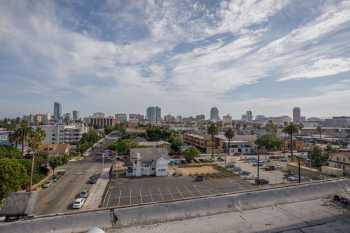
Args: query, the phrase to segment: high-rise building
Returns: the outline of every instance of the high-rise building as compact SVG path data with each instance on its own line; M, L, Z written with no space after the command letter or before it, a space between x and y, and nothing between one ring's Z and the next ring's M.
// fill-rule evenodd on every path
M117 121L123 123L127 122L127 114L125 113L119 113L115 114L115 117Z
M248 121L252 121L253 119L253 115L251 110L249 110L246 112L247 120Z
M146 113L146 117L149 122L156 123L160 123L161 121L161 108L157 106L151 106L147 108Z
M62 109L62 105L60 103L56 102L54 102L54 119L55 121L59 121L61 119Z
M226 115L224 115L223 118L223 123L224 127L231 127L232 125L232 116L228 114Z
M75 110L72 111L73 121L75 122L79 120L79 111Z
M220 119L219 115L219 111L217 107L212 107L210 111L210 120L213 121L219 121Z
M293 122L296 123L300 123L301 121L301 109L298 107L294 107L293 110Z

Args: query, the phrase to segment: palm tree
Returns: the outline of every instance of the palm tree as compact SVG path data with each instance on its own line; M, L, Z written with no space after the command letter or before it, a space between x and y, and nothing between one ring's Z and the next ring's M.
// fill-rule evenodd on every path
M35 157L39 150L41 144L45 137L45 131L39 128L36 128L36 130L31 132L29 136L29 145L31 148L33 152L31 162L30 178L30 182L29 191L33 190L32 189L33 179L34 167L35 161Z
M214 141L215 137L214 139L215 136L218 132L218 128L216 124L214 123L210 123L210 124L207 130L208 130L208 134L212 135L211 136L211 143L212 151L211 149L212 154L211 155L213 159L214 156Z
M232 128L228 128L225 133L225 135L228 140L228 143L230 147L230 143L234 136L235 136L235 132ZM229 156L230 154L230 149L229 151Z
M323 130L321 126L317 126L316 130L320 137L320 141L322 138L322 132Z
M12 132L9 136L9 140L12 145L15 145L15 148L17 148L19 142L20 142L19 138L18 133L19 132L16 131Z
M291 154L291 158L294 159L293 152L293 135L298 133L299 132L301 127L299 125L295 124L292 122L290 123L285 125L283 129L283 132L289 135L290 137L290 144Z
M15 132L17 139L15 139L21 143L21 147L22 157L24 157L24 151L25 143L28 142L29 135L31 134L32 128L27 125L29 124L25 121L21 121L20 126Z
M233 129L232 128L228 128L225 133L226 138L228 138L228 155L230 155L230 143L232 139L235 135L235 133ZM225 166L226 168L227 159L225 156Z

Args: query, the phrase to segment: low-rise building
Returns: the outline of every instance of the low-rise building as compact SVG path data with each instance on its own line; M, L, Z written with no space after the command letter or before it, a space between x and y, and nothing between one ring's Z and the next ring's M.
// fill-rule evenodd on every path
M331 155L329 159L329 166L335 168L343 169L344 174L346 175L350 175L350 149L341 149L336 152L336 153Z
M135 177L144 176L168 176L168 166L169 160L167 151L163 148L134 148L130 150L130 160L125 164L127 165L126 176L137 176Z
M46 154L50 157L52 156L56 156L69 155L71 148L72 147L68 144L42 144L39 149L40 151L41 152Z

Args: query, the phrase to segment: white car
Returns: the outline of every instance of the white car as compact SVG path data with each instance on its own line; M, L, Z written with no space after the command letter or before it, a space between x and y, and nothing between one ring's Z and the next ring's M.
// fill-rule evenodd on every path
M74 209L78 209L82 208L84 204L86 199L84 198L77 198L73 203L72 208Z

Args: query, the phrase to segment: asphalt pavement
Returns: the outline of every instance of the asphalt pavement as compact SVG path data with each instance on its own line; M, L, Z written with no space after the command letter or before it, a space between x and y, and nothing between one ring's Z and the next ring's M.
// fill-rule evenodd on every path
M71 208L72 203L80 192L84 190L88 190L91 188L91 184L86 184L90 176L101 173L102 169L102 165L101 161L96 161L94 152L92 152L91 155L82 160L69 162L64 167L65 173L57 182L53 182L48 188L40 190L39 195L34 211L34 215L42 215L66 212L75 210ZM105 162L105 167L111 166L109 162Z

